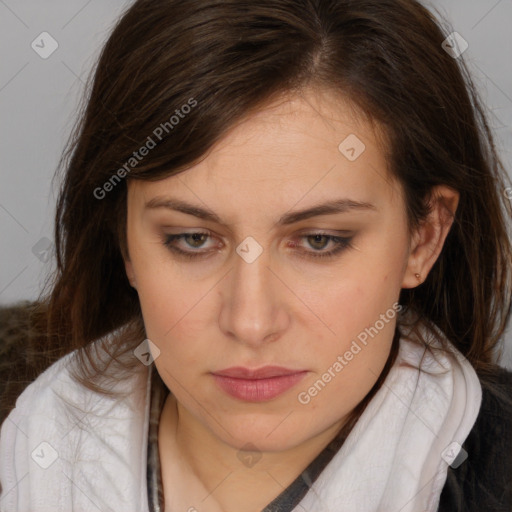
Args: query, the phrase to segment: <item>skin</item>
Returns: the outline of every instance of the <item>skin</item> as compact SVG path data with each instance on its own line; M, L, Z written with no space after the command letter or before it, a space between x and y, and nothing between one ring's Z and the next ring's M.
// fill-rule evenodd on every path
M261 510L287 487L337 434L349 414L371 389L385 365L391 347L396 316L306 405L299 402L297 394L308 390L349 347L358 334L373 324L397 302L401 289L417 286L427 275L439 255L458 204L458 193L446 187L436 187L430 217L416 230L409 234L401 185L390 175L385 157L385 139L377 126L360 117L347 100L319 90L308 90L299 95L286 95L253 113L229 131L200 163L180 174L155 182L129 181L128 198L126 273L132 285L138 290L147 336L161 351L154 364L171 393L165 404L159 427L159 444L167 510L250 512ZM308 371L302 381L282 395L264 403L249 403L229 396L215 384L211 372L235 366L259 368L269 364ZM371 208L313 217L287 226L277 226L277 220L284 214L340 197L371 204ZM177 198L214 211L223 223L208 221L164 207L145 208L146 203L156 198ZM165 234L190 232L207 232L211 237L179 239L173 243L184 251L206 253L205 257L187 261L164 245ZM330 259L307 256L336 248L334 240L303 235L317 232L351 238L350 245ZM355 161L348 160L337 147L349 134L355 134L367 147ZM250 235L264 250L251 264L238 255L235 249ZM249 442L260 458L255 464L244 463L242 456Z

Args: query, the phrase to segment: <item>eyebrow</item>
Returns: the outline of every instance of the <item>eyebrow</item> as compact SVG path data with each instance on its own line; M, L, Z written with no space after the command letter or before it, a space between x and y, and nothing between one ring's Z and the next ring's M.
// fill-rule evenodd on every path
M342 198L318 204L303 210L287 213L281 216L277 223L278 226L286 226L310 218L323 215L330 215L348 212L354 210L378 210L373 204L366 202L360 202ZM216 213L209 209L197 206L178 199L158 196L148 201L145 205L144 209L150 209L165 208L177 211L219 224L223 224L222 220Z

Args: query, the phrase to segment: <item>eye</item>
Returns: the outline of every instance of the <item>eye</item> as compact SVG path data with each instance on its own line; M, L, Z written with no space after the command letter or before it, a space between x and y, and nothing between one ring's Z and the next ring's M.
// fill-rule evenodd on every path
M188 244L190 243L189 247L197 249L202 247L205 241L210 235L208 232L190 232L192 233L166 234L163 242L166 247L173 252L186 259L190 259L204 257L206 253L212 251L203 251L201 252L184 250L176 246L176 242L183 240Z
M331 258L337 255L346 249L351 248L351 241L353 237L345 237L337 236L321 232L316 233L312 233L301 235L299 239L307 239L308 244L317 250L311 251L299 251L300 257L303 258ZM328 251L322 251L331 242L333 246L332 249ZM298 244L293 242L290 245L295 248Z
M217 251L217 248L199 251L192 249L198 249L203 248L207 240L211 237L209 232L185 232L187 233L169 234L165 234L163 238L163 244L171 251L181 258L188 260L205 258L211 253ZM351 241L353 237L346 237L336 236L321 232L315 232L302 235L297 239L306 239L309 245L314 250L299 250L299 257L304 258L332 258L346 249L351 247ZM288 244L291 247L299 247L298 243L293 241ZM322 250L331 243L334 247L327 251ZM186 243L185 247L179 247L178 243L182 241Z

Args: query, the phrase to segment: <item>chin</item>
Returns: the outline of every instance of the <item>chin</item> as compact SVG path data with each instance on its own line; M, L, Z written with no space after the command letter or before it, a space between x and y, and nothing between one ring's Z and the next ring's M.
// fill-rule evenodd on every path
M294 418L294 424L287 424L287 420L282 421L287 415L288 413L277 415L263 415L247 414L245 418L240 418L234 419L228 418L222 423L223 429L217 424L209 425L213 432L226 443L238 450L249 450L253 447L262 452L278 452L288 450L306 441L310 437L304 430L303 426L297 425L296 418Z

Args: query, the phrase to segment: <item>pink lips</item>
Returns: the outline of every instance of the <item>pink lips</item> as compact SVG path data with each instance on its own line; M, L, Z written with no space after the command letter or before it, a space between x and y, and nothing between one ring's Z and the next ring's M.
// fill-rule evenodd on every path
M267 366L262 368L254 370L241 367L236 367L230 368L213 373L213 377L220 388L233 397L242 400L252 402L261 402L270 400L282 394L300 381L308 371L293 370L281 367L273 366Z

